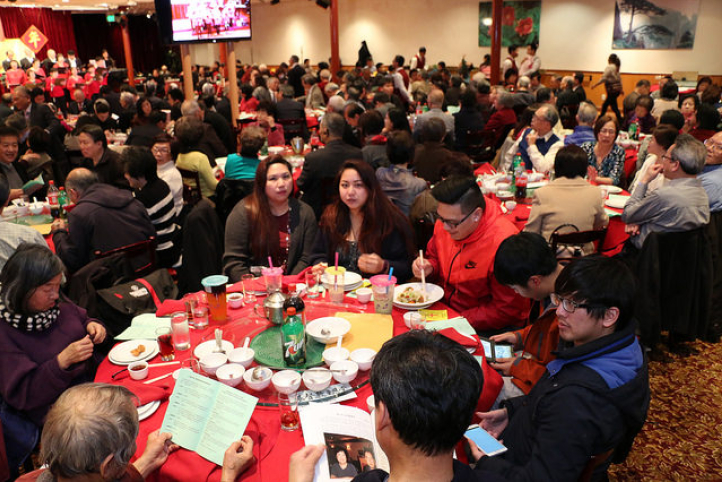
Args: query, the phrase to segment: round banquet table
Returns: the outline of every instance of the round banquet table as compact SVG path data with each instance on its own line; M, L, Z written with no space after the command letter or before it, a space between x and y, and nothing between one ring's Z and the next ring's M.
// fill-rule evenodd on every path
M256 407L245 432L254 440L254 453L257 462L238 479L245 481L287 481L290 455L304 446L302 431L286 432L280 430L279 412L277 406L263 406L259 403ZM172 454L161 468L149 476L148 481L220 481L221 468L193 452L181 448ZM235 333L235 345L239 346L245 336L253 337L272 324L256 316L251 306L236 310L228 309L229 319L226 326ZM353 298L347 296L344 302L347 306L334 306L324 298L306 304L307 321L323 316L330 316L339 311L349 311L363 313L374 313L373 302L363 305ZM141 422L137 442L137 449L133 461L143 453L149 433L160 428L168 405L165 399L155 413ZM367 410L366 399L372 394L371 385L367 382L369 372L359 372L359 376L350 383L355 387L361 385L356 391L356 398L341 403ZM216 326L212 325L203 330L191 330L191 349L176 353L175 361L188 360L197 344L212 338ZM120 384L127 379L127 374L121 374L114 383L111 377L123 367L111 363L106 357L98 369L95 381ZM403 321L404 310L394 308L392 313L393 323L393 337L408 331ZM261 392L252 392L242 383L238 388L258 398L260 402L269 402L277 396L272 386ZM148 380L179 369L179 365L151 367ZM438 301L428 309L447 310L449 319L459 314ZM172 391L174 379L169 377L151 384L155 386L165 386ZM149 363L161 362L160 357L156 355ZM483 355L482 349L475 355Z

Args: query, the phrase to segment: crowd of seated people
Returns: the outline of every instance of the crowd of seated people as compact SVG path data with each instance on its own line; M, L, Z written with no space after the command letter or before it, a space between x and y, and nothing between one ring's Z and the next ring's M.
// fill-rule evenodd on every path
M708 224L711 214L722 211L718 166L722 164L719 105L720 89L709 79L690 96L679 96L676 82L666 78L656 99L644 81L624 99L623 114L609 115L587 100L581 74L542 81L535 44L524 61L517 60L517 49L509 49L503 85L491 86L481 71L447 69L443 63L418 65L407 73L403 56L395 56L388 66L372 63L332 75L327 63L304 67L295 55L278 67L237 65L241 104L232 110L222 64L191 69L195 98L187 99L167 68L159 69L133 88L112 74L113 62L106 54L85 65L69 51L66 58L49 50L46 61L8 61L4 84L9 90L0 103L0 195L3 205L32 194L37 174L64 187L75 207L65 220L54 220L51 235L56 256L48 259L48 274L35 285L56 293L57 264L70 276L93 260L95 250L106 251L154 237L160 268L179 268L190 253L183 242L184 221L197 200L187 193L197 190L200 199L219 204L220 182L246 182L247 188L222 216L219 267L234 282L269 259L290 275L309 269L319 273L338 253L339 265L366 276L393 271L400 283L420 274L445 288L443 302L467 318L478 332L534 355L536 364L523 360L501 361L493 366L506 377L497 401L505 409L481 416L492 433L508 436L510 451L504 462L481 460L480 467L504 476L524 478L548 449L524 443L526 421L537 415L527 409L516 411L516 395L543 402L548 394L533 390L538 381L549 384L546 364L556 358L565 371L573 356L586 356L596 343L552 354L560 339L567 344L582 344L569 319L595 301L584 323L599 323L600 346L623 339L624 356L634 365L620 386L635 385L634 406L605 407L616 420L632 409L635 425L594 440L589 450L627 443L644 411L643 369L634 342L626 343L630 329L628 300L616 291L602 300L587 271L563 271L547 248L553 231L568 223L582 230L602 230L608 223L599 190L588 182L626 187L625 151L617 141L627 129L645 134L632 199L622 214L631 237L626 255L641 250L649 233L688 230ZM527 168L557 177L533 196L531 215L522 235L495 199L483 195L473 174L476 134L488 141L498 169L509 170L517 153ZM39 244L42 240L24 230L0 231L1 258L10 260L21 241ZM298 163L265 152L267 146L287 146L297 135L314 147ZM9 306L1 285L0 300L9 314L28 320L59 305L60 314L71 309L64 301L40 306ZM104 337L78 314L81 330L76 334L86 360ZM609 264L605 276L630 288L624 268ZM9 384L0 397L19 411L27 410ZM88 378L81 372L51 394L47 408L64 389ZM583 457L574 456L560 470L577 473ZM545 303L538 320L529 313L530 301ZM416 233L421 218L432 221L425 237ZM74 340L54 341L52 357ZM119 132L127 133L126 146L116 146ZM547 302L553 293L559 294L555 312ZM236 110L244 114L234 123L230 113ZM412 214L422 200L422 215ZM526 258L527 269L514 265Z

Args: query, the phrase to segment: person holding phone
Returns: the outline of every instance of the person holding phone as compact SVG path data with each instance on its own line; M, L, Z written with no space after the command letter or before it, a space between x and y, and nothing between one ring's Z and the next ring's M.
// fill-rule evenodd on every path
M552 297L556 305L560 342L557 358L549 363L544 374L528 395L503 401L500 409L478 414L482 427L498 440L503 440L508 450L500 455L489 457L472 444L471 451L479 459L475 468L490 471L511 480L578 480L592 457L610 454L593 469L591 480L606 480L606 472L611 462L620 463L626 458L637 434L645 422L650 401L650 393L647 365L642 348L635 335L636 322L633 317L635 285L633 273L621 261L601 256L588 256L574 261L563 269L556 278Z
M555 254L542 236L535 233L523 232L505 239L500 245L495 256L494 272L497 279L501 284L508 286L520 295L541 303L544 311L534 320L530 313L529 322L525 328L492 336L489 339L497 344L510 344L516 354L508 358L496 358L496 362L490 362L491 366L502 373L504 384L495 404L495 408L501 401L514 397L528 394L545 372L547 363L556 358L554 354L559 342L559 335L555 305L550 300L556 280L563 268L557 261Z

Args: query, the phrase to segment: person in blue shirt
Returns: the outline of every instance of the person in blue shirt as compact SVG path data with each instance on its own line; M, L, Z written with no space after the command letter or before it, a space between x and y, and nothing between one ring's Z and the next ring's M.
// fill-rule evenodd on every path
M575 145L579 146L586 142L593 142L596 140L593 126L598 114L597 108L592 103L586 102L581 102L576 117L578 124L574 129L572 134L565 137L564 141L564 145Z
M240 140L239 153L229 155L225 166L225 178L238 180L243 179L251 180L255 179L256 170L260 161L258 155L260 150L266 141L266 134L261 127L253 126L249 126L242 130Z

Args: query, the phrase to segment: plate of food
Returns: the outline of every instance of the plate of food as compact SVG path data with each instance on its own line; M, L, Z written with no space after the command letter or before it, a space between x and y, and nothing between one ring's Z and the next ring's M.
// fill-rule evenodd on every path
M396 287L394 291L394 306L408 310L416 310L425 309L443 298L444 290L439 286L430 283L426 283L426 292L424 292L422 283L407 283Z
M361 275L356 273L348 271L344 273L343 279L339 278L339 283L343 282L345 291L350 291L355 289L362 285L363 279ZM325 289L330 289L334 281L332 276L324 273L321 278L322 283Z
M147 360L155 356L158 352L158 346L156 340L128 340L117 345L109 352L108 357L111 362L117 365L128 365L133 362Z

